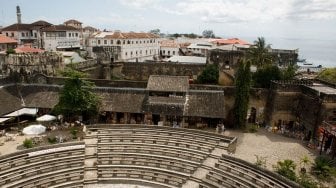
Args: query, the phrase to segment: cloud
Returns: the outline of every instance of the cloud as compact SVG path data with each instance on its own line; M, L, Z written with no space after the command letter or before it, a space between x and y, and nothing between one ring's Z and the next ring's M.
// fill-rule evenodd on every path
M130 7L136 9L144 9L148 8L153 7L160 3L160 0L120 0L120 2L122 5Z
M178 15L191 15L199 17L204 22L224 23L231 22L235 23L240 22L251 22L249 21L258 22L281 21L289 19L309 20L334 19L336 18L336 0L261 0L238 0L234 1L230 0L186 0L182 2L178 2L175 7L165 12Z

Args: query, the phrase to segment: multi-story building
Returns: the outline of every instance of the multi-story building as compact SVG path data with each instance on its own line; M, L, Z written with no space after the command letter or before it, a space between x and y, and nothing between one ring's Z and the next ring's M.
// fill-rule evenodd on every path
M162 40L160 43L160 56L163 58L169 58L173 56L179 56L180 50L180 45L174 40Z
M81 47L80 43L81 37L80 38L81 32L81 31L76 28L71 26L59 25L51 25L53 26L46 27L42 29L42 37L44 49L48 51L57 51L61 50L63 51L76 49L80 49Z
M113 32L98 32L93 35L90 39L89 44L92 50L92 47L110 47L118 49L118 53L117 58L114 58L114 61L143 62L141 61L154 60L159 57L160 49L159 36L149 33L140 33L130 32L126 33L118 31ZM91 53L93 57L96 54Z
M67 26L71 26L76 28L80 30L82 29L82 22L79 22L78 20L70 19L72 20L68 20L64 22L64 25Z

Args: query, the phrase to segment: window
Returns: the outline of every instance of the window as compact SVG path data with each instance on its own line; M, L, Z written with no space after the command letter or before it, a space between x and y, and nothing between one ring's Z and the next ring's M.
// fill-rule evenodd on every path
M147 54L147 49L145 52L146 56Z
M136 41L136 44L138 44L138 41Z
M14 33L12 31L11 36L14 37Z
M34 33L34 37L37 38L37 33Z
M173 55L175 55L175 51L173 51Z
M150 43L152 43L152 40L150 40Z
M71 33L69 33L69 37L71 37Z
M130 41L128 39L127 44L130 44Z
M136 56L138 53L138 51L136 51Z
M119 40L117 40L117 45L120 45L121 43L121 41Z
M134 41L130 42L133 44L134 44Z
M132 57L133 53L131 50L131 55Z
M98 45L100 45L100 40L97 41Z
M110 44L113 44L113 40L112 41L111 39Z
M168 51L168 55L170 55L170 51Z
M75 36L78 37L78 33L75 33Z
M8 38L8 33L6 31L6 35Z
M22 37L25 37L25 33L21 33Z
M125 56L127 56L127 52L125 52Z
M104 40L104 44L107 45L107 40Z
M125 40L123 40L123 44L125 44Z

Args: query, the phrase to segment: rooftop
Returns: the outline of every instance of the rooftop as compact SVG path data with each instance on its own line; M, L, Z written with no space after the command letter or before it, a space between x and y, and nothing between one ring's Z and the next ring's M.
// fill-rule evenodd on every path
M16 43L17 43L17 41L8 37L1 35L0 36L0 44Z
M128 32L121 32L118 31L114 32L98 32L93 36L99 38L117 39L132 39L149 38L160 38L159 36L151 33L147 33L143 32L142 33Z
M206 57L190 56L173 56L168 59L165 61L170 62L182 63L189 64L205 64L206 62Z
M82 22L78 22L80 21L73 19L72 19L65 21L64 24L82 24Z
M43 28L42 27L42 31L50 32L51 31L77 31L78 29L74 27L70 26L62 25L51 25L51 26Z
M149 78L147 85L147 90L156 91L161 91L180 92L184 92L189 90L189 80L187 76L176 76L158 75L151 75Z
M215 43L218 45L236 44L246 45L250 45L249 43L245 41L238 38L232 38L228 39L215 39L210 42Z

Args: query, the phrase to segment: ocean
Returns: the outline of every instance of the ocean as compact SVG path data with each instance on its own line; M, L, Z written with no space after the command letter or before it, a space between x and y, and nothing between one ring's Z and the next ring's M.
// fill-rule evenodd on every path
M309 39L289 38L285 38L265 37L266 43L271 45L272 48L287 49L299 49L299 59L306 59L307 63L311 63L316 66L321 65L324 67L336 67L336 39L334 40L326 38L316 39ZM241 37L241 39L245 40L251 43L257 39L257 37L251 38L253 37Z

